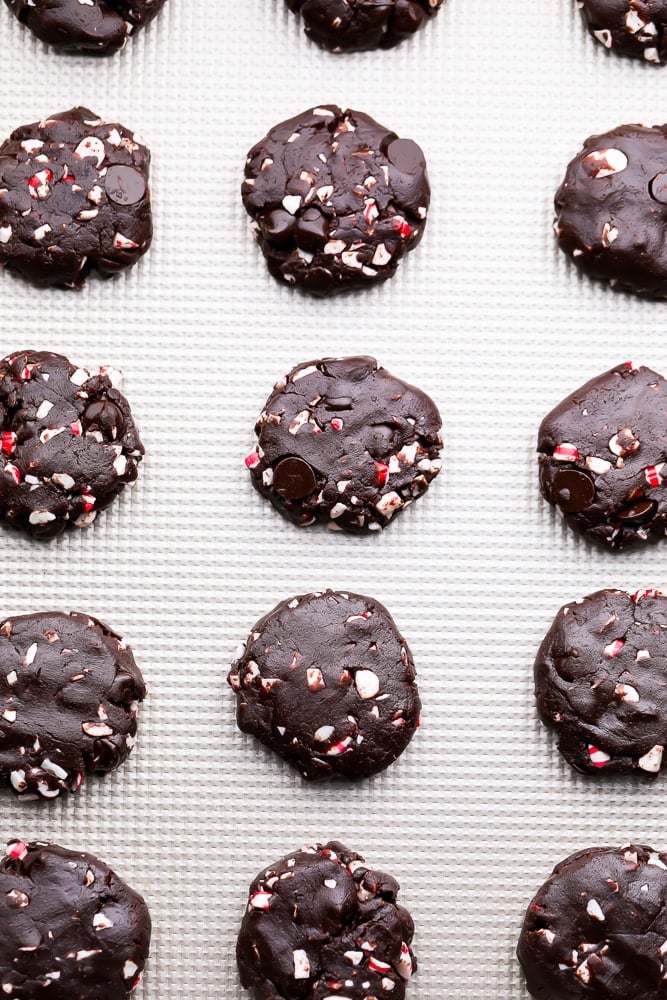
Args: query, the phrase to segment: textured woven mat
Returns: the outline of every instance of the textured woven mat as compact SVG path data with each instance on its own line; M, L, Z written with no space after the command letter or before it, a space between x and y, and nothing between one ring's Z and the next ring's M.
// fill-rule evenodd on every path
M587 135L626 121L664 121L667 71L608 57L586 34L571 0L524 5L490 0L448 0L437 19L413 41L392 52L335 57L309 43L282 0L170 0L160 19L113 59L60 58L37 43L1 7L0 133L80 102L139 131L152 149L156 236L153 250L133 272L109 284L92 280L82 294L36 290L0 274L1 354L23 347L59 350L80 364L119 366L148 452L137 483L93 529L41 547L2 531L2 615L49 608L88 610L125 634L150 684L135 755L127 766L68 801L19 806L9 794L0 794L0 834L49 839L100 855L147 896L155 922L154 952L139 996L147 1000L241 1000L232 950L250 879L264 864L308 841L337 837L398 877L416 923L420 969L409 990L412 1000L525 998L513 951L525 904L557 860L579 847L637 839L665 849L665 784L592 783L567 771L534 714L531 667L538 642L561 603L604 586L667 586L664 548L611 558L568 535L539 498L533 450L540 416L588 377L630 357L667 374L666 306L634 301L580 280L554 247L551 198L567 162ZM414 651L424 705L423 726L400 763L362 787L310 787L235 728L232 696L223 680L235 648L257 618L285 596L330 585L374 595L389 607ZM390 285L329 304L300 298L270 279L249 232L238 194L245 152L276 121L323 101L358 108L421 143L429 159L434 201L424 240ZM441 406L446 442L444 471L429 493L382 536L363 539L294 530L252 492L242 461L253 440L252 425L276 377L310 357L373 353L386 367L429 392Z

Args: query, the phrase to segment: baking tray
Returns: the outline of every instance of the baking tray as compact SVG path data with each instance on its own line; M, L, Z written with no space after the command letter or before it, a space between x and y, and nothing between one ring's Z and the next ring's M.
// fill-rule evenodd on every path
M2 531L2 615L49 608L88 610L127 638L150 686L135 753L127 765L68 800L21 805L7 792L0 795L1 834L46 839L99 855L147 896L156 932L141 1000L241 1000L233 949L250 879L263 865L306 842L337 837L398 878L417 925L418 972L408 990L413 1000L526 1000L513 950L526 904L558 860L579 847L639 840L665 850L665 787L627 781L593 782L569 772L534 714L531 665L541 637L562 603L605 586L639 589L667 584L662 548L611 556L573 537L539 498L534 453L537 425L546 411L589 377L629 358L666 373L665 305L638 301L582 280L555 247L551 227L553 190L584 137L625 121L662 122L667 118L667 70L610 57L587 36L571 0L525 5L479 0L450 0L419 37L390 52L334 57L311 44L282 0L170 0L159 20L112 59L60 58L30 37L3 7L0 132L81 103L140 132L153 152L155 245L136 269L112 282L91 281L81 293L35 289L1 274L2 355L23 347L61 351L79 364L119 366L147 449L139 480L93 528L41 546ZM414 651L424 706L422 726L403 758L387 772L360 786L309 785L235 727L233 697L223 681L235 649L257 618L284 597L329 586L371 594L388 606ZM390 284L331 302L309 300L269 279L238 196L245 153L273 123L325 101L363 110L422 145L428 156L434 199L424 239ZM439 403L444 421L444 470L427 495L379 537L365 539L291 527L252 491L242 459L253 443L252 425L275 380L300 361L361 352L373 354L391 371L422 387Z

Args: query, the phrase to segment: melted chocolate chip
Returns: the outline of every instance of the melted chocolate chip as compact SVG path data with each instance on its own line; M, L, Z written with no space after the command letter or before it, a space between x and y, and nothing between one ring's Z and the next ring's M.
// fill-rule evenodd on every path
M279 462L274 470L273 485L274 489L286 500L295 500L304 498L312 493L317 485L317 479L311 466L303 460L297 457L288 457Z
M626 522L643 522L650 519L655 512L656 506L655 502L644 498L633 502L619 511L617 515L620 520Z
M576 512L581 511L588 507L595 497L595 487L590 475L575 469L565 469L556 473L553 482L553 489L556 504L565 512Z
M112 441L123 435L124 427L124 421L122 413L119 407L109 399L102 399L90 403L85 409L81 417L82 424L84 431L98 429Z

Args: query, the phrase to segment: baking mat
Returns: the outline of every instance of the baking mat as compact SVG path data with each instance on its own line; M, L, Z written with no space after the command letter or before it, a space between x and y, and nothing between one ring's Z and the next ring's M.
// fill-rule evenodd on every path
M531 665L540 639L561 603L601 587L667 587L664 547L612 557L569 535L538 496L533 448L539 419L553 404L590 377L629 357L667 374L666 305L636 301L582 280L553 246L551 200L566 163L586 136L626 121L663 122L667 116L667 70L610 57L585 34L572 0L549 0L529 5L489 0L447 0L438 18L414 40L391 52L335 57L309 43L282 0L170 0L159 20L112 59L61 58L34 41L1 4L0 133L79 103L140 132L153 151L155 246L134 271L108 284L93 280L81 293L33 289L8 275L0 275L1 354L24 347L62 351L78 364L119 366L148 452L137 484L92 529L40 546L2 531L2 615L49 608L86 610L125 635L151 687L130 764L68 800L19 806L9 793L0 794L0 834L53 840L98 854L146 895L156 928L149 970L137 995L145 1000L241 1000L232 951L249 881L263 865L308 841L337 837L401 880L403 901L415 916L420 968L408 991L413 1000L524 1000L526 994L512 953L525 905L558 860L579 847L636 840L667 849L665 781L593 783L568 771L534 714ZM328 586L369 593L388 605L415 654L424 706L423 726L399 764L360 787L310 786L235 728L233 698L223 681L233 652L257 618L286 596ZM268 278L238 198L245 152L277 121L324 101L357 108L423 144L430 166L434 202L423 242L389 285L332 302L309 301ZM360 538L293 529L252 491L242 461L253 441L252 425L274 381L297 363L322 355L373 353L388 369L429 391L442 409L446 446L443 472L426 496L380 537Z

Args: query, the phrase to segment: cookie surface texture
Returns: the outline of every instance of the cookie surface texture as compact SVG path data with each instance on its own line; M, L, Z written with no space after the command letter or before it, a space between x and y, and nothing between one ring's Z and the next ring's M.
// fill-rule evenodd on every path
M373 599L346 592L327 591L287 599L256 623L240 657L232 665L228 680L237 695L237 721L240 729L251 734L298 769L305 778L315 780L337 774L349 779L365 778L387 768L405 750L419 723L420 702L411 654L386 607Z
M62 0L4 0L21 23L25 24L37 38L63 52L87 52L99 54L111 54L122 48L128 36L154 18L167 0Z
M530 993L541 1000L663 1000L666 994L665 942L667 938L667 855L659 854L649 847L632 845L619 849L604 847L580 851L561 862L534 898L527 911L518 946L518 954Z
M306 32L310 38L331 51L343 52L392 47L414 34L436 14L443 0L286 0L290 9L302 16Z
M93 270L106 278L133 266L148 249L152 238L152 219L148 181L150 154L142 142L122 125L104 122L86 108L75 108L45 120L18 128L0 147L0 263L37 285L81 286Z
M394 377L370 357L317 360L298 366L276 385L255 427L259 445L245 459L254 486L282 513L298 526L308 526L320 521L335 530L364 531L382 529L400 511L424 493L441 468L440 416L434 402L422 391Z
M594 278L607 281L615 288L651 298L667 298L667 126L623 125L604 134L590 137L568 166L564 180L555 196L555 230L559 246L581 271Z
M617 54L639 58L652 63L664 63L667 58L667 0L580 0L579 4L586 24L591 34L607 49Z
M0 361L0 517L15 527L23 529L36 538L49 539L62 533L67 526L87 527L96 519L98 511L108 506L127 484L136 479L138 464L144 452L126 399L113 385L118 373L102 368L95 374L73 365L63 356L47 352L22 351Z
M602 590L561 608L541 645L535 663L535 686L538 710L544 722L558 732L558 749L571 766L580 772L597 775L636 771L654 779L661 769L664 748L667 743L667 597L656 591L639 591L633 595L617 590Z
M0 626L0 683L2 690L0 721L0 775L23 799L54 798L63 791L77 792L88 772L112 770L125 761L133 748L137 729L136 711L147 690L131 651L116 633L95 619L80 613L46 612L6 619Z
M539 429L538 444L541 492L547 501L561 510L568 524L577 531L615 550L664 538L667 519L667 491L664 484L667 470L667 384L661 375L645 367L632 367L630 363L621 365L591 380L564 400L545 417Z
M423 233L431 195L424 156L416 142L401 138L363 113L331 106L316 107L276 126L248 154L242 191L243 203L253 222L253 231L274 277L318 296L375 285L393 276L403 256L417 245Z
M263 870L251 884L248 904L236 945L241 982L257 1000L320 1000L332 996L356 1000L372 996L404 1000L407 981L417 966L410 948L414 927L409 912L396 902L400 886L390 875L368 868L361 857L337 842L302 848Z
M0 987L5 995L22 1000L124 1000L139 982L149 951L151 932L150 915L144 900L101 861L88 854L76 853L54 845L14 841L7 844L7 852L0 865Z

